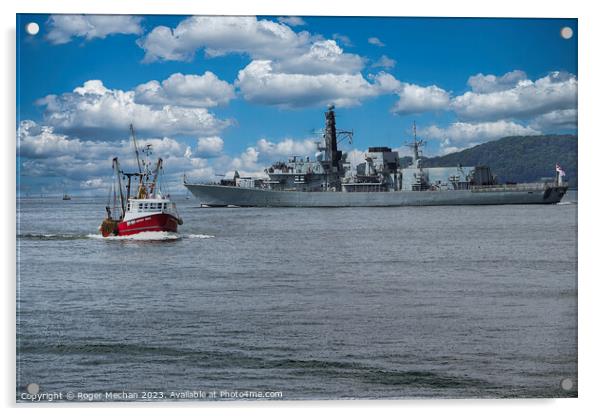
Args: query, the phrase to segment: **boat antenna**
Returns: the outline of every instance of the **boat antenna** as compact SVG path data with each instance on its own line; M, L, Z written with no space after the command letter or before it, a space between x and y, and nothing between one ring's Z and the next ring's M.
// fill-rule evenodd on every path
M136 157L139 173L142 173L142 170L139 156L139 152L136 140L133 124L130 124L130 128L131 136L133 141Z

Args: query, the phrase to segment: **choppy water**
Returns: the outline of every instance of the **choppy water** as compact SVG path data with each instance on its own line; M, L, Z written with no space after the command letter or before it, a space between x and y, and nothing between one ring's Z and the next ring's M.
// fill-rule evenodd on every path
M218 391L271 391L281 391L283 399L446 397L560 397L577 395L577 211L576 194L570 194L560 206L431 207L413 208L274 209L197 208L194 200L178 201L184 224L179 235L166 235L164 240L99 238L96 231L104 213L102 200L74 198L70 201L46 199L21 199L18 209L19 219L17 396L20 401L26 384L39 383L41 392L157 392ZM568 392L560 387L565 377L575 383Z

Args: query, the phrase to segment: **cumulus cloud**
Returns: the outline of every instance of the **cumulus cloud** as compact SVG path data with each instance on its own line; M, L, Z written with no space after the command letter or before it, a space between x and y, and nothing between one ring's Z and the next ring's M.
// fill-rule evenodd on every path
M545 133L556 133L560 131L573 130L577 128L578 116L577 109L567 109L565 110L558 110L550 112L534 118L530 123L530 126L534 128L542 131Z
M477 92L470 91L453 99L452 107L459 117L465 120L496 120L512 118L528 118L548 113L552 111L576 108L577 104L577 80L574 75L562 72L554 72L535 81L520 79L522 75L519 70L501 77L504 81L497 82L494 78L487 80L481 76L477 82L473 79L472 83ZM509 86L516 81L515 86Z
M276 143L263 138L257 142L256 147L259 153L271 158L276 157L285 157L294 155L297 156L306 156L313 155L317 150L315 141L310 139L300 141L288 138Z
M501 120L502 121L475 123L455 122L444 128L432 125L423 130L423 136L427 138L431 138L443 140L447 139L456 142L480 143L485 141L497 139L508 136L513 136L536 135L541 134L541 132L529 126L524 126L511 121Z
M211 107L228 104L230 100L235 97L234 87L227 82L220 80L213 72L207 71L202 75L184 75L180 73L173 74L161 82L155 80L142 84L135 88L135 101L140 104L159 105L172 105L188 107Z
M501 76L489 75L485 75L481 73L469 77L467 84L471 87L472 91L476 93L489 93L511 89L515 87L519 82L527 79L527 76L525 72L520 70L514 70Z
M183 20L174 29L164 26L157 26L137 43L145 50L145 61L149 62L157 60L190 60L198 49L203 49L206 55L210 57L220 56L231 53L245 53L256 59L271 59L284 56L292 56L305 50L310 41L310 36L308 32L295 33L287 24L265 19L259 20L255 17L227 16L193 16Z
M140 35L143 31L140 25L141 17L122 15L51 15L47 22L48 33L45 39L54 44L64 44L69 42L74 38L79 37L88 40L96 38L104 38L112 34Z
M332 38L344 46L348 47L352 47L353 43L349 37L345 35L337 33L333 34Z
M71 187L87 190L100 189L106 192L112 176L111 161L114 156L119 157L122 167L127 170L136 169L132 143L128 140L113 141L97 140L84 140L55 132L51 126L40 125L29 119L20 123L17 133L17 149L21 164L20 175L24 177L34 177L40 180L59 177ZM181 187L181 178L184 173L200 178L208 179L213 177L215 171L206 158L194 156L189 146L184 143L169 137L158 138L140 137L139 142L140 148L150 144L155 156L163 158L167 181ZM57 179L51 179L54 184Z
M247 172L254 171L261 169L257 164L259 159L259 153L256 148L252 147L248 147L245 151L231 161L231 165L232 169L238 170L243 169Z
M386 69L390 69L396 66L396 61L393 59L385 55L382 55L379 59L372 64L372 67L381 67Z
M216 134L228 126L231 122L218 119L205 108L191 108L168 105L154 106L139 104L135 101L135 92L106 88L101 80L91 80L76 88L72 92L59 95L49 95L37 101L38 105L44 107L44 121L58 132L74 135L83 138L94 138L100 135L108 137L121 138L126 134L129 124L133 123L139 132L150 135L186 135L207 136Z
M361 71L364 66L364 59L356 54L345 53L337 43L337 39L343 44L350 44L349 39L342 35L336 35L331 39L324 39L320 36L312 36L307 31L296 32L283 21L277 22L265 19L259 20L255 17L217 16L194 16L186 19L173 29L163 26L156 27L145 37L139 40L139 44L146 52L144 61L165 60L189 60L201 48L209 58L233 53L246 54L254 60L270 60L278 72L313 74L324 73L355 73Z
M364 99L378 95L390 88L393 77L384 73L373 77L374 82L369 82L360 73L354 74L319 74L315 75L283 73L275 71L271 61L263 60L255 60L239 72L236 83L245 99L255 103L278 106L288 108L333 104L343 107L356 106Z
M372 37L368 38L368 43L380 47L384 47L385 45L379 38L375 37Z
M298 74L351 73L358 73L364 67L364 59L357 55L344 53L334 40L324 40L313 43L306 52L300 55L291 57L273 62L274 69L278 72L282 72Z
M78 140L68 140L67 136L54 133L52 128L47 126L41 126L31 120L25 120L20 123L17 133L17 143L20 157L37 158L54 157L60 155L77 153L81 151L83 147L83 143Z
M391 111L397 114L408 114L425 112L430 111L444 110L449 107L450 97L448 92L434 85L423 87L413 84L403 83L398 91L399 99L392 108Z
M306 22L300 17L293 16L289 16L287 17L279 17L277 20L280 22L292 27L306 25Z
M222 138L215 136L210 137L203 137L198 139L197 144L197 152L204 157L214 157L222 153L223 149L224 142Z
M360 104L363 99L391 92L385 85L386 79L380 75L367 75L367 80L362 72L367 61L359 55L345 52L337 41L347 46L351 43L345 35L335 34L331 40L304 31L296 33L287 23L296 24L295 20L283 19L276 21L251 17L237 17L193 16L182 21L174 29L160 25L138 41L139 45L146 51L145 60L190 60L198 50L203 50L206 56L213 57L236 53L245 54L251 58L251 62L239 72L235 85L240 91L243 98L254 103L290 108L323 105L333 103L340 106L351 106ZM166 87L156 81L140 86L139 102L166 102L167 98L163 97ZM393 67L395 61L383 55L376 65L385 68ZM206 108L212 103L202 103Z

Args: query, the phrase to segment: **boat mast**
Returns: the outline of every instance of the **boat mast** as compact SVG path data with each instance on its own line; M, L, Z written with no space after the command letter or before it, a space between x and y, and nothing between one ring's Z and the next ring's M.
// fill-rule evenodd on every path
M150 185L149 193L154 197L156 192L156 186L158 179L161 167L162 167L162 160L163 159L159 158L156 167L154 177Z
M114 158L113 159L113 167L115 174L117 178L117 183L119 190L121 213L120 219L124 217L125 215L125 204L122 186L121 179L121 172L119 166L118 158L116 157Z
M130 124L130 128L131 136L133 141L136 157L139 173L142 173L141 162L140 162L138 146L137 145L135 134L133 124Z

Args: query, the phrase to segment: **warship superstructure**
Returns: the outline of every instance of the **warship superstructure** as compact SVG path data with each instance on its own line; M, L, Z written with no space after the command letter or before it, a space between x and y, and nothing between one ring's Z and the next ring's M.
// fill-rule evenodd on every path
M329 106L325 114L325 126L321 141L316 143L318 152L313 161L308 157L291 156L287 162L277 162L265 170L266 178L241 177L236 171L232 180L226 178L215 184L194 184L184 180L184 185L204 206L277 207L353 207L386 206L469 205L512 204L557 204L567 191L567 185L563 183L564 172L557 167L556 177L554 181L531 183L513 183L499 184L489 166L423 167L421 148L425 143L417 137L415 124L413 141L407 144L412 150L412 163L404 168L398 152L388 147L370 147L365 155L365 161L352 167L346 154L337 148L341 140L347 139L351 142L353 131L337 130L334 106Z

